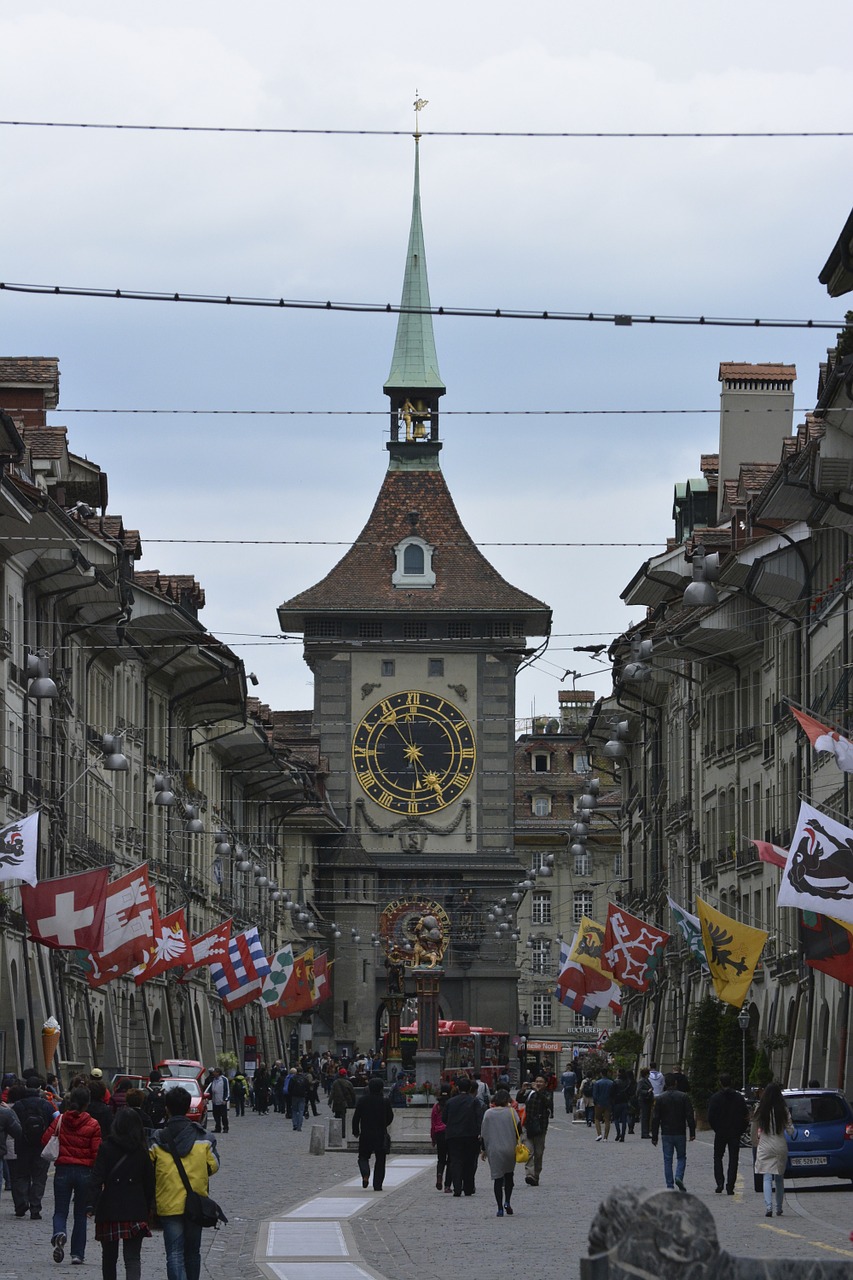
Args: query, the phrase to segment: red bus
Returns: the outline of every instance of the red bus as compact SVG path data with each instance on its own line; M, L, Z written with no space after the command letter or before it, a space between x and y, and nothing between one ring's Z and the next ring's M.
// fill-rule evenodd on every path
M486 1027L470 1026L467 1022L459 1020L439 1020L439 1045L441 1056L441 1080L451 1080L461 1072L479 1070L483 1080L493 1088L499 1075L508 1072L509 1034ZM400 1028L400 1039L403 1070L414 1070L418 1039L418 1027L416 1022L410 1026ZM387 1034L384 1044L387 1051Z

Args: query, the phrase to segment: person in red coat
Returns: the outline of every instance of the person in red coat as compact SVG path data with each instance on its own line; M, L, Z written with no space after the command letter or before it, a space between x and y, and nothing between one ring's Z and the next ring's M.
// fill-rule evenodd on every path
M54 1205L52 1245L54 1261L61 1262L64 1257L68 1214L73 1193L74 1205L71 1244L71 1263L83 1263L85 1255L90 1176L101 1141L101 1128L97 1121L86 1111L91 1097L87 1088L77 1087L72 1090L66 1101L62 1112L45 1131L42 1141L43 1147L58 1130L59 1136L59 1153L56 1163L54 1179Z

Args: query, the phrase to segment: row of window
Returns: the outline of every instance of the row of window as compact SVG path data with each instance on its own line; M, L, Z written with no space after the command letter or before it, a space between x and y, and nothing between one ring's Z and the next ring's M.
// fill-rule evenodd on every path
M548 773L552 771L552 758L555 753L550 751L532 752L530 759L530 767L532 773ZM579 747L571 752L573 772L581 774L590 772L590 765L589 754L587 750Z
M443 658L429 658L427 661L427 673L428 677L443 677L445 673ZM384 678L390 678L395 676L396 672L396 661L393 659L382 659L380 662L380 675Z
M535 994L532 999L531 1017L531 1026L541 1028L548 1028L552 1026L553 1012L553 1000L550 994ZM586 1027L592 1025L592 1020L584 1017L578 1013L573 1014L573 1026L578 1027Z
M335 618L308 618L305 624L305 639L329 639L356 638L364 640L402 639L407 640L434 639L520 639L525 635L523 622L506 619L493 620L489 619L463 621L431 618L423 619L394 620L364 619L354 625L347 620Z

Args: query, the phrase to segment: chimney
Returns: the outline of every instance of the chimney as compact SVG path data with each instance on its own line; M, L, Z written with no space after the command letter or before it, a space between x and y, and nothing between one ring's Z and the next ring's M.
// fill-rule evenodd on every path
M792 434L794 401L793 384L796 379L795 365L772 364L722 363L719 368L719 380L721 384L721 407L719 441L719 477L717 495L717 518L719 522L725 494L725 480L738 480L741 464L757 462L776 462L780 460L783 440Z

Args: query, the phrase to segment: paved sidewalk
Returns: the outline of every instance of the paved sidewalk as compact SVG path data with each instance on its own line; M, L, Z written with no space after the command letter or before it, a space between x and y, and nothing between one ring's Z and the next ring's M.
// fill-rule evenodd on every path
M224 1230L205 1232L203 1276L210 1280L257 1280L262 1276L339 1277L347 1256L366 1274L392 1280L434 1280L458 1273L461 1262L499 1280L517 1276L520 1266L532 1278L558 1273L562 1280L578 1280L578 1258L585 1253L588 1227L601 1200L616 1185L650 1189L663 1187L661 1151L635 1135L622 1144L595 1142L595 1133L558 1115L548 1132L541 1185L531 1189L518 1174L514 1217L498 1219L487 1167L479 1165L476 1197L457 1199L436 1191L433 1167L414 1157L391 1155L386 1189L382 1193L362 1192L353 1154L309 1155L310 1125L325 1122L329 1112L322 1106L319 1120L308 1119L301 1134L277 1114L232 1119L229 1134L217 1137L223 1167L210 1186L231 1220ZM751 1190L751 1154L747 1152L735 1197L714 1195L710 1134L688 1146L687 1188L706 1202L714 1216L722 1248L762 1257L847 1258L853 1263L849 1234L853 1223L851 1184L801 1181L788 1191L784 1219L764 1219L762 1198ZM10 1195L0 1198L0 1280L47 1280L65 1273L69 1280L100 1274L100 1247L90 1239L84 1268L59 1267L51 1261L50 1239L53 1192L49 1181L42 1222L14 1218ZM162 1237L156 1236L143 1246L143 1280L166 1280ZM347 1255L337 1243L311 1256L326 1259L322 1269L305 1254L283 1268L295 1248L310 1248L308 1238L346 1242ZM319 1195L326 1201L318 1219L314 1209L299 1209ZM355 1214L328 1204L335 1200L359 1202ZM270 1223L291 1225L270 1237ZM310 1221L326 1223L321 1232L306 1229Z

